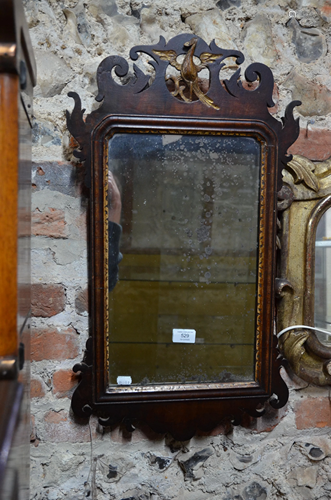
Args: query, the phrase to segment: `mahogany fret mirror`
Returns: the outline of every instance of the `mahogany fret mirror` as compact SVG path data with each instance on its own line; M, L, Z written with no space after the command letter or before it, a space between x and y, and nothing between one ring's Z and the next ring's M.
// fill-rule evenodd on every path
M124 422L131 430L137 421L144 421L157 432L169 432L178 439L189 439L197 430L210 431L226 416L239 423L244 411L259 416L267 399L277 408L287 403L288 391L279 374L280 363L274 335L277 219L277 193L282 190L281 165L292 159L285 152L298 136L299 127L291 112L298 102L289 104L282 122L273 117L267 109L272 107L273 77L269 68L258 62L249 66L242 82L239 67L244 60L243 54L235 50L225 50L185 33L167 42L161 37L158 45L133 47L129 56L136 61L142 52L148 56L153 73L144 72L133 63L133 72L124 58L111 55L102 61L97 72L99 108L84 118L77 93L68 94L75 99L75 108L68 116L68 128L80 146L75 155L86 162L87 184L90 188L90 307L91 329L84 361L73 369L82 372L82 379L73 396L72 407L77 416L97 414L104 426ZM220 73L223 68L233 69L231 78L222 79Z

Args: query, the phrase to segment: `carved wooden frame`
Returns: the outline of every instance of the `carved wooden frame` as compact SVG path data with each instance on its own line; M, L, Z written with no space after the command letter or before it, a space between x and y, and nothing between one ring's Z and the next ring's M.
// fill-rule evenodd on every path
M296 154L283 171L283 199L280 203L280 208L282 212L281 221L281 263L279 272L278 289L281 300L278 307L278 330L295 325L303 325L314 327L315 277L315 242L317 226L322 216L331 206L331 159L314 163L307 158ZM322 386L331 384L331 347L321 343L313 331L306 329L294 329L287 332L280 338L279 345L281 351L295 374L307 382Z
M128 77L130 73L127 61L117 56L109 56L101 62L97 71L98 93L97 100L103 103L84 120L79 96L75 93L68 94L76 101L73 112L67 115L68 128L81 147L74 155L86 162L86 183L90 190L89 258L90 288L90 318L91 330L83 363L74 366L74 372L82 372L82 379L73 396L72 407L77 416L86 417L93 413L99 416L103 426L124 422L128 430L133 430L136 421L144 421L157 432L169 432L176 438L182 440L191 438L197 430L210 431L227 416L238 424L244 411L255 416L263 415L262 406L268 399L274 407L282 407L288 399L288 389L279 374L281 363L276 347L277 343L274 333L274 303L276 268L277 194L282 188L281 169L291 158L286 151L299 134L298 120L294 120L292 112L298 101L292 102L287 108L282 122L273 117L267 109L275 105L272 100L274 83L271 70L263 64L255 63L246 68L245 77L248 82L259 82L254 90L246 90L240 80L240 68L227 80L221 81L219 75L226 58L235 58L238 66L245 60L240 51L220 49L213 41L209 46L201 39L188 34L175 36L167 44L162 36L155 46L137 46L131 49L130 58L136 61L140 52L150 55L149 63L155 70L154 80L150 84L150 75L145 75L134 63L130 81L124 85L115 82L113 70L118 77ZM262 151L259 241L259 267L257 321L255 368L255 382L200 384L188 386L120 389L111 393L107 389L107 357L105 327L107 293L105 283L105 244L102 244L107 234L105 215L107 210L106 178L108 137L124 131L173 133L216 134L253 136L262 143ZM195 55L200 61L198 69L207 68L210 76L208 85L198 78L197 63L189 68L185 67ZM179 75L171 78L166 76L169 63L178 70ZM177 57L184 54L184 62L178 63Z

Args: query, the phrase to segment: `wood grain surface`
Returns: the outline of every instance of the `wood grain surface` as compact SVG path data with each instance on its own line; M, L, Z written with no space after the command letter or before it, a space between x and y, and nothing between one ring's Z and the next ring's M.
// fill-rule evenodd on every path
M0 340L0 356L15 355L17 350L17 269L18 227L18 175L19 153L19 114L18 109L19 79L18 75L10 74L0 74L0 149L1 153L0 184L0 200L1 205L0 214L0 274L1 278L0 295L0 323L1 327Z

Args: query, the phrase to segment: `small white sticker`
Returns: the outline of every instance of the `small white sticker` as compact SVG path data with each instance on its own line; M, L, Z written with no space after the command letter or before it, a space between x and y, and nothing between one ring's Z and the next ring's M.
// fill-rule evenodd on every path
M192 329L173 329L173 335L172 339L174 343L195 343L196 335L196 331Z
M120 385L130 385L132 384L132 380L131 376L118 376L117 379L117 384Z

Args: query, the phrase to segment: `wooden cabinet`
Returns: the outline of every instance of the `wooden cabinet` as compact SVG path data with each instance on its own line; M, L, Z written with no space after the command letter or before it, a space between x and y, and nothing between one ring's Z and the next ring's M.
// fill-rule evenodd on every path
M0 429L0 500L19 498L26 500L29 496L29 429L30 423L29 400L29 351L30 307L30 254L31 210L30 206L31 182L31 139L32 93L36 75L35 64L21 0L2 0L0 14L0 149L1 153L0 172L0 274L1 278L0 295Z

